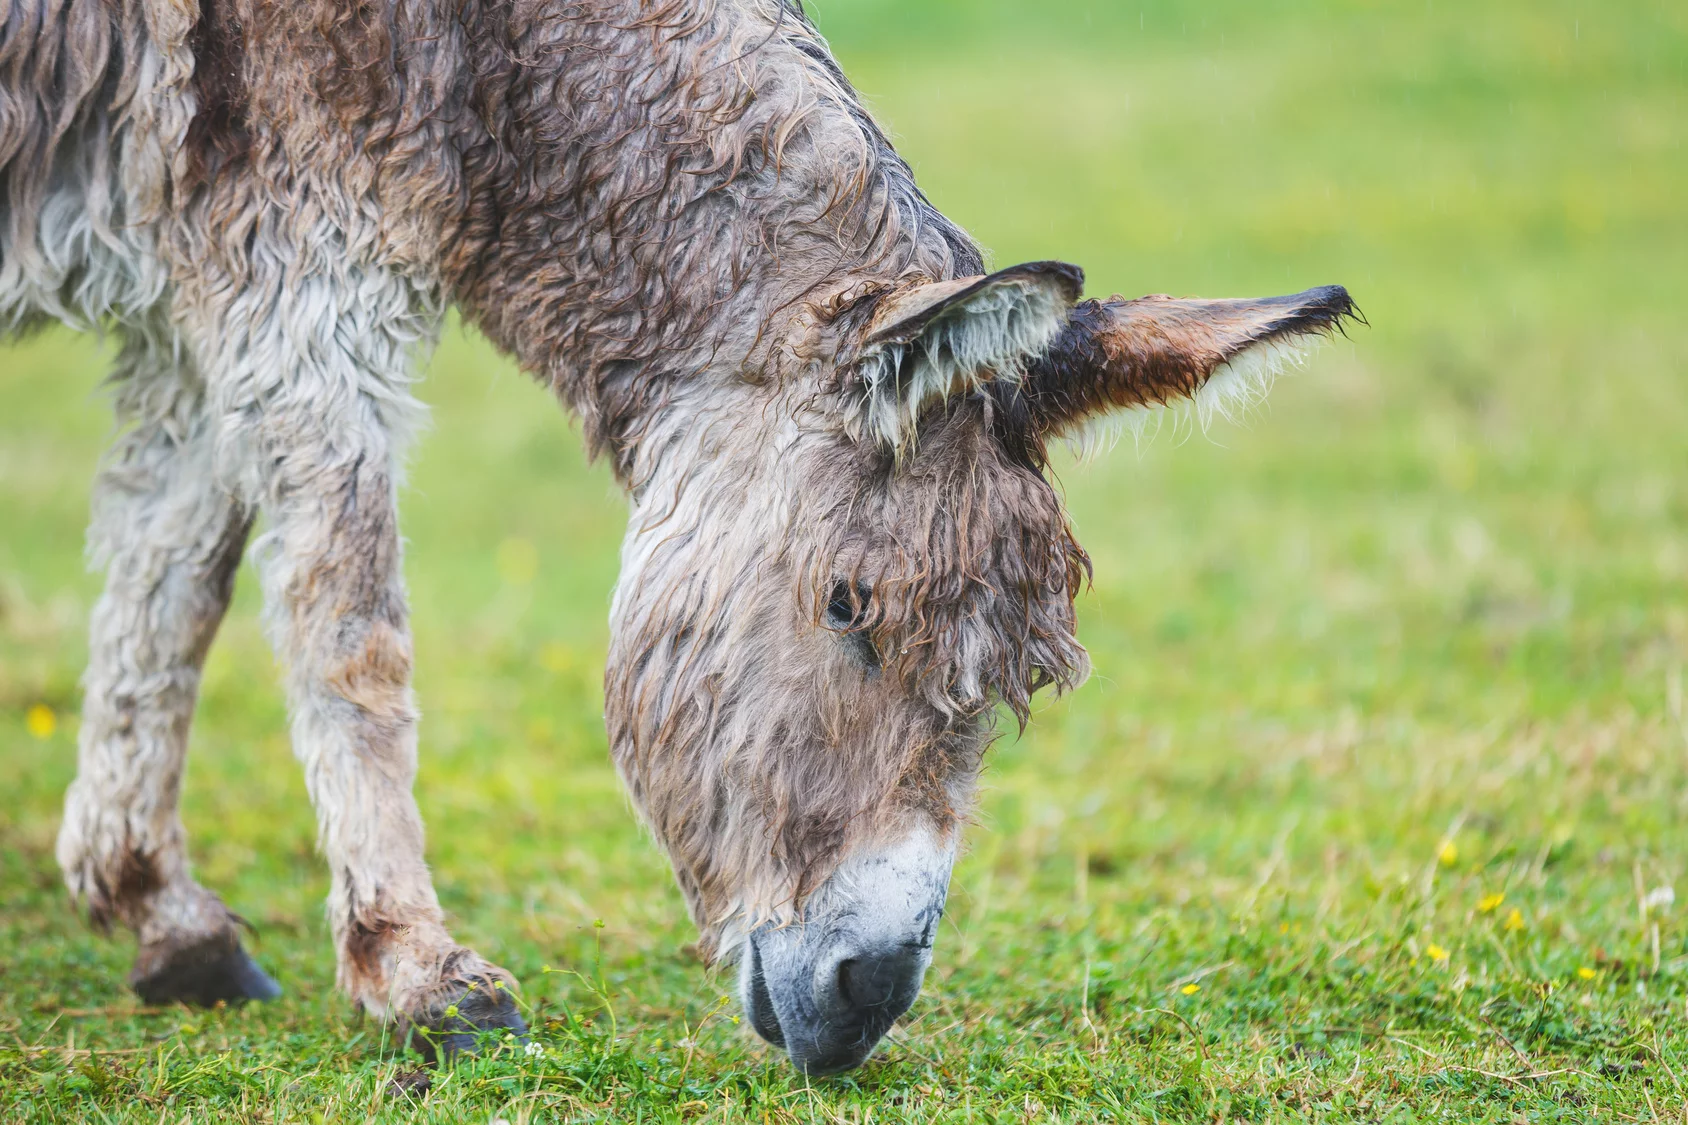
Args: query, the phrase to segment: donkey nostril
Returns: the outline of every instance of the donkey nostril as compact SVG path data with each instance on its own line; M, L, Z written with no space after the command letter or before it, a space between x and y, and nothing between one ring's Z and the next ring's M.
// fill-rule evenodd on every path
M922 974L919 960L899 952L884 956L871 956L845 959L837 966L838 993L848 1006L858 1012L873 1010L888 1010L893 1019L909 1007L918 991Z
M855 959L845 959L838 964L837 971L837 987L840 997L849 1005L853 1007L861 1006L851 992L850 981L851 970L856 964Z

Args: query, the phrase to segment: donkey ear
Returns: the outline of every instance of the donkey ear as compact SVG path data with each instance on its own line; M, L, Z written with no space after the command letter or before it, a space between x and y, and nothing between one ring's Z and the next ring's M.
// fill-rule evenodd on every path
M1075 308L1061 333L1026 369L1020 389L1040 431L1051 436L1069 435L1091 420L1108 412L1142 410L1191 399L1204 426L1215 411L1224 414L1262 399L1283 363L1296 361L1318 339L1343 329L1347 321L1366 323L1344 288L1332 285L1285 297L1236 300L1179 300L1165 296L1087 301Z
M846 393L853 430L899 451L911 443L920 414L930 405L999 378L1017 380L1025 364L1044 350L1065 326L1071 309L1083 290L1083 271L1062 262L1035 262L1012 267L989 275L920 285L882 297L866 330Z

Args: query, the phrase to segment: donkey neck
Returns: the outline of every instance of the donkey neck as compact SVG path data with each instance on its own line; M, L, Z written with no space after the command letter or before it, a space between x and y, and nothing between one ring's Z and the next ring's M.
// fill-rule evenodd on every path
M579 413L592 452L607 452L625 482L653 417L700 380L757 382L788 377L792 328L812 302L862 281L950 277L979 271L981 255L965 235L929 204L799 8L779 0L677 0L629 7L605 1L522 20L508 12L484 15L475 35L497 47L478 54L502 61L477 77L471 101L479 137L463 147L471 204L445 250L445 274L470 317Z

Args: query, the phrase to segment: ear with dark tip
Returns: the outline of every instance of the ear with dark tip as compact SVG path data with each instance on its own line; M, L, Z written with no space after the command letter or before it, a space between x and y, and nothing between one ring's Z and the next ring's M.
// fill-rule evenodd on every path
M1082 293L1083 273L1078 267L1059 262L1038 262L1011 267L989 275L916 285L880 298L844 388L850 425L858 437L871 439L900 452L912 442L920 415L929 407L951 396L976 389L998 378L1018 379L1023 365L1042 352L1067 324L1069 312Z
M1365 323L1345 288L1332 285L1284 297L1229 300L1176 299L1162 295L1134 299L1091 300L1078 305L1049 348L1026 366L1020 390L1039 432L1052 436L1068 435L1096 417L1118 411L1140 410L1192 399L1204 424L1214 411L1225 414L1261 399L1282 364L1296 361L1311 344L1353 322Z

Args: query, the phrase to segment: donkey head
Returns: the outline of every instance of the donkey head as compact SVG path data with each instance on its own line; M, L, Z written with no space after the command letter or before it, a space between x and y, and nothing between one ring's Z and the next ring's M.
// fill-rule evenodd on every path
M932 953L963 822L999 709L1024 722L1037 689L1077 685L1088 665L1074 632L1073 602L1090 566L1043 471L1045 443L1105 416L1190 399L1202 413L1259 394L1276 361L1297 343L1339 327L1354 308L1338 286L1261 301L1079 300L1083 276L1074 266L1040 262L977 278L908 285L855 284L809 306L787 336L790 376L680 391L643 438L633 485L634 507L615 604L606 697L612 748L635 801L670 857L710 956L738 957L742 1001L754 1028L812 1074L857 1066L916 996Z

